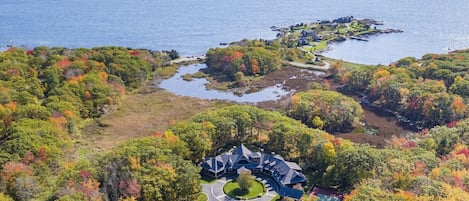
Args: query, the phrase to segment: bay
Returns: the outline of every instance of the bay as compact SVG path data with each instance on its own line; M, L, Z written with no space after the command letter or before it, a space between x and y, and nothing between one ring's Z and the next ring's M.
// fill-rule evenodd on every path
M214 100L223 100L232 101L240 103L256 103L264 101L277 100L290 95L294 91L288 91L283 89L281 84L273 86L268 87L255 92L245 94L237 95L230 91L222 91L214 89L206 89L205 85L210 82L204 78L194 78L190 81L183 80L182 76L186 74L193 74L197 72L202 68L206 68L206 64L198 64L185 66L180 67L175 75L168 79L162 80L158 87L164 89L173 93L177 95L188 96L205 99Z
M332 50L323 54L330 57L367 64L387 64L405 56L420 57L428 52L441 53L469 47L469 0L448 1L440 0L419 1L415 0L351 0L347 1L335 0L291 0L287 1L273 0L239 0L235 1L219 0L174 0L170 1L160 0L37 0L1 0L0 5L0 48L5 49L8 44L30 48L38 46L61 46L70 48L104 46L121 46L159 50L177 49L182 55L203 55L210 47L216 47L221 42L229 42L246 38L253 39L257 38L272 39L276 33L270 31L270 26L287 26L292 24L353 15L357 18L371 18L384 21L384 28L403 29L404 33L377 36L371 37L369 42L348 41L332 45Z

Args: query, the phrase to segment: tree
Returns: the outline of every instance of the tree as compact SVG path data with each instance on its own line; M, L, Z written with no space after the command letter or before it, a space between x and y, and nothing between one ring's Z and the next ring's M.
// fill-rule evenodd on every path
M240 174L236 180L236 181L243 192L249 192L249 190L252 186L254 181L254 177L252 176L250 171L246 170L242 170Z
M236 83L239 87L243 87L246 86L246 79L243 73L244 72L238 71L239 72L235 73L234 77L235 75L235 79Z
M207 57L207 67L210 72L221 72L231 79L235 79L235 73L240 71L245 75L265 75L281 68L281 59L280 54L277 48L267 48L263 45L258 45L259 42L243 41L248 43L248 47L242 46L230 46L226 48L212 48L206 53Z
M311 91L296 93L292 98L290 110L288 112L289 116L300 121L313 128L323 128L327 131L331 132L338 131L346 131L358 126L359 125L359 121L362 117L364 112L360 105L353 99L337 92L321 90L311 90Z
M436 151L439 155L445 155L449 153L453 148L455 144L459 141L459 136L458 132L456 128L449 128L445 126L436 126L430 130L430 133L435 142L437 146Z
M173 135L167 133L139 139L131 140L121 145L105 156L101 164L102 170L102 175L101 182L107 185L103 192L108 200L116 200L121 197L136 197L141 195L142 200L147 201L182 200L196 200L200 190L200 169L189 161L184 159L187 155L187 147L181 146L179 138ZM141 189L141 194L138 190Z
M41 191L40 186L34 177L25 175L16 178L14 184L14 192L15 196L14 196L16 200L25 201L31 200L33 198L38 195Z
M2 193L0 193L0 200L3 201L13 201L13 199L9 196Z
M397 62L396 66L397 65L398 67L407 66L408 66L413 63L416 62L416 58L414 57L406 57L401 59Z
M171 59L172 60L176 59L180 57L178 52L176 50L172 49L169 53L169 56Z
M328 186L332 186L337 185L339 189L345 191L349 191L353 189L355 185L368 178L374 174L374 169L379 165L382 160L382 157L378 150L367 146L354 146L352 147L345 147L340 150L337 154L336 160L334 166L327 171L324 177L324 181Z
M256 75L260 73L259 63L258 63L257 59L253 58L251 60L251 73L254 75Z

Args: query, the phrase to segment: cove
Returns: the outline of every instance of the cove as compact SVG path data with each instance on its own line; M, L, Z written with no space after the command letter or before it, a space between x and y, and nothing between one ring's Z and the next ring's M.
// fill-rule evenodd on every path
M206 89L205 83L206 85L209 81L204 78L195 78L190 81L183 80L181 76L187 74L193 74L201 69L206 68L206 64L192 64L194 65L182 66L180 67L175 75L168 79L164 80L159 84L159 88L169 91L177 95L194 97L203 99L216 100L222 100L233 101L239 103L256 103L266 101L278 100L293 93L293 91L288 91L282 88L283 86L282 84L278 84L274 86L267 87L259 91L247 94L244 94L239 96L231 92L212 89Z

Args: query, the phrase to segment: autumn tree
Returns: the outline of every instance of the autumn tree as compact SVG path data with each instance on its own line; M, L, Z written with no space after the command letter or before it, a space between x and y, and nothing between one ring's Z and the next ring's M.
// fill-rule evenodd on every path
M243 41L248 44L246 46L242 44L230 46L226 48L210 48L206 54L207 56L207 61L206 61L209 71L216 72L221 72L233 80L235 79L235 73L240 72L247 76L252 75L266 75L281 68L281 60L279 51L274 48L267 48L252 41Z
M187 157L188 151L184 145L181 146L179 138L169 133L166 134L148 137L127 142L114 149L113 152L106 155L101 164L103 174L101 181L109 185L104 190L105 196L110 199L134 197L138 198L141 196L142 200L189 200L195 200L199 193L200 180L199 169L189 161L182 159Z
M254 181L254 177L251 175L250 171L246 170L243 171L242 170L236 180L240 188L243 192L249 192L249 191L252 186Z
M251 73L254 75L256 75L260 73L259 63L258 63L257 59L253 58L252 57L250 64L251 62Z
M359 104L351 98L345 96L336 92L320 90L311 90L311 91L296 93L292 98L291 105L288 114L292 117L301 121L307 125L314 128L323 128L328 131L332 132L337 131L344 131L358 126L359 122L363 114L363 110Z

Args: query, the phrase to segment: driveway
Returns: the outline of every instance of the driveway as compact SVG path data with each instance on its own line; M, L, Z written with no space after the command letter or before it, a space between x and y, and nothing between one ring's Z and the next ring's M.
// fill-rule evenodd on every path
M203 192L207 195L208 199L208 201L237 201L237 199L227 196L223 191L223 186L230 180L235 178L232 177L223 177L217 180L215 181L217 182L206 184L202 184L202 188ZM253 199L251 200L258 201L269 201L277 195L278 186L276 182L272 179L269 177L262 175L255 175L256 179L257 180L265 184L267 191L262 197Z

